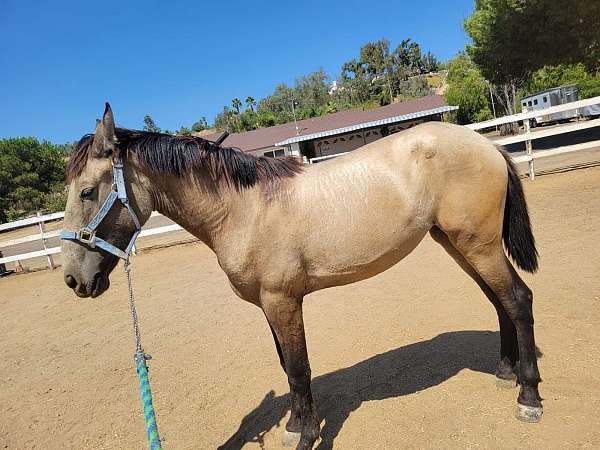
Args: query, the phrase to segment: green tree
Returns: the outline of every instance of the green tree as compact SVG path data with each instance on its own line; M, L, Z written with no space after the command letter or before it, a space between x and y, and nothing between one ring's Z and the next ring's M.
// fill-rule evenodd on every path
M143 129L146 131L160 133L161 129L156 125L154 121L150 115L145 115L143 121L144 121L144 125Z
M70 155L72 153L74 146L75 142L71 143L67 143L59 145L62 150L66 155Z
M246 99L246 103L249 109L253 112L254 112L254 108L256 105L256 101L252 96L248 96Z
M191 131L189 128L182 126L181 126L179 130L176 134L185 136L189 136L191 135Z
M322 68L319 70L296 79L294 90L294 97L297 101L300 116L304 116L303 111L313 110L317 111L330 101L328 76Z
M423 56L421 63L425 74L426 73L436 72L440 70L440 63L438 59L429 51Z
M0 140L0 223L15 219L24 214L39 210L63 208L66 197L64 191L65 155L62 147L46 141L41 142L34 138L10 138Z
M278 124L290 122L293 120L292 103L296 96L295 90L284 83L280 83L276 88L274 93L262 99L258 102L257 111L259 115L270 115L276 117L276 123Z
M467 51L484 76L499 88L501 101L507 113L515 113L518 92L532 72L546 65L556 65L582 62L589 70L594 71L600 67L600 35L597 24L600 23L600 2L584 0L570 0L568 3L554 0L476 0L474 12L465 20L465 29L474 42L467 46Z
M535 93L544 90L566 84L576 84L579 89L581 98L583 99L600 95L600 75L594 75L590 74L582 63L577 64L563 64L556 66L545 66L533 73L529 80L527 80L524 91L526 95Z
M424 75L419 75L408 78L410 79L400 82L398 86L399 96L402 99L411 99L423 97L431 94L431 89L427 80Z
M209 128L206 117L203 116L196 122L192 125L191 130L193 132L199 132Z
M256 129L259 127L259 122L257 113L250 109L245 110L247 111L242 112L239 116L240 122L240 126L242 131L248 131Z
M228 106L223 107L223 112L219 113L215 118L215 127L220 131L226 131L230 133L233 133L242 131L239 114L231 110Z
M236 97L232 101L232 105L238 114L240 113L240 109L242 105L242 103L240 99Z
M413 41L410 38L402 40L398 46L394 51L393 54L397 68L402 79L406 80L409 77L430 72L437 66L437 61L433 55L429 52L425 55L422 55L421 47L418 43Z
M428 94L430 90L425 79L418 78L409 80L410 77L438 69L440 62L429 52L423 54L419 45L409 39L402 41L395 53L390 53L388 40L383 39L366 43L360 50L358 59L353 59L343 64L340 75L333 87L329 83L329 78L323 69L296 78L293 88L284 83L277 85L273 93L261 99L257 103L253 97L246 97L247 110L241 113L242 102L237 98L232 99L232 107L227 107L215 117L215 125L218 129L233 132L291 122L293 118L292 102L296 102L296 115L301 118L315 117L332 112L360 106L371 107L392 102L396 98L413 98Z
M423 55L420 45L410 39L402 40L392 53L389 49L389 43L386 39L367 43L360 50L360 58L351 60L343 64L341 75L339 80L340 92L334 94L335 99L339 102L345 94L350 104L363 106L369 103L376 103L382 105L390 103L398 97L403 98L413 98L428 94L429 90L422 79L408 80L412 77L424 74L438 69L439 63L431 51Z
M278 124L278 120L276 116L270 111L263 111L257 113L257 122L259 127L268 127L273 126Z
M448 74L447 79L448 87L445 93L445 96L449 104L459 106L459 110L454 113L454 118L457 123L464 124L486 120L492 118L492 113L489 106L488 99L488 87L485 80L477 67L466 53L460 53L448 62Z
M371 80L361 62L360 62L355 59L345 62L342 66L339 86L341 92L347 92L350 105L358 105L363 104L372 99L371 90Z

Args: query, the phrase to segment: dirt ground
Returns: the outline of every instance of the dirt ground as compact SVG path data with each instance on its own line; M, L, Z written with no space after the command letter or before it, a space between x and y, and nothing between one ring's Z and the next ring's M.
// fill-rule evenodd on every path
M320 449L477 448L598 448L600 444L600 371L598 327L600 323L600 167L524 180L541 257L541 271L524 277L535 293L536 338L543 355L539 361L543 382L540 387L545 410L541 424L524 424L514 418L517 390L497 390L493 375L500 341L495 313L476 286L429 237L407 259L381 275L359 283L312 294L305 300L305 320L313 373L313 390L323 427ZM195 243L143 253L134 259L133 273L145 349L153 356L150 372L161 435L166 449L279 449L288 402L286 378L279 367L271 335L260 310L234 296L212 253L203 244ZM0 278L0 449L146 449L144 424L133 360L134 343L131 331L124 274L115 271L110 292L97 299L78 300L63 284L61 270Z

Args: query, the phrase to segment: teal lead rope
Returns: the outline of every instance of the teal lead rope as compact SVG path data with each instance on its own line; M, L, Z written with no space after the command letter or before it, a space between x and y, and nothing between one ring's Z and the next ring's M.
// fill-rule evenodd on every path
M136 348L135 359L138 377L140 382L140 388L148 439L149 450L162 450L152 398L148 374L148 368L146 364L146 360L150 359L150 356L145 354L142 348L137 312L135 307L133 293L130 270L128 261L125 261L124 268L127 275L129 294L129 302L132 318L135 340L136 338Z
M140 383L141 397L143 405L145 421L147 430L148 440L150 450L161 450L161 446L154 409L152 401L152 395L148 375L148 370L146 364L147 355L142 352L138 352L135 357L136 361L137 371Z

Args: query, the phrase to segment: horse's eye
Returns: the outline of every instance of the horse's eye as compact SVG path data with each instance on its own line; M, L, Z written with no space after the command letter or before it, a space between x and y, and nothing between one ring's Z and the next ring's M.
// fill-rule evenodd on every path
M95 188L93 187L90 187L83 189L80 195L80 198L85 199L85 198L89 198L94 192Z

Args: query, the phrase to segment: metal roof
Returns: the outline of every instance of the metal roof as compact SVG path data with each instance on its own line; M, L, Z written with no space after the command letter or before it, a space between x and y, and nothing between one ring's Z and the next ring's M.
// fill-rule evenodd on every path
M353 125L315 133L291 137L275 144L277 146L289 145L293 143L316 139L333 135L341 134L361 129L369 128L397 122L401 122L415 119L431 115L444 113L458 109L458 106L443 106L422 111L413 112L406 114L380 119L373 121L365 122Z
M373 108L357 108L330 113L322 116L298 120L298 121L250 131L230 134L223 143L223 146L236 147L246 151L254 151L269 148L282 148L275 143L288 141L294 138L310 136L318 134L324 136L328 133L334 134L340 132L336 130L352 130L375 124L390 123L400 120L409 120L414 117L420 117L430 114L436 114L432 111L446 111L450 109L440 109L448 106L445 98L439 95L432 95L424 97L393 103L385 106ZM217 139L222 133L215 133L207 136L205 132L201 137L211 140Z

